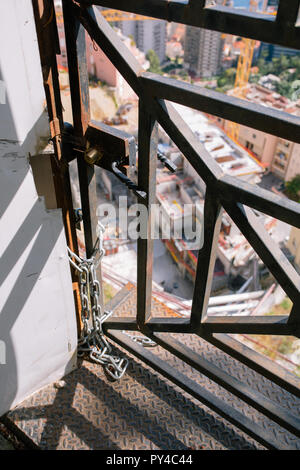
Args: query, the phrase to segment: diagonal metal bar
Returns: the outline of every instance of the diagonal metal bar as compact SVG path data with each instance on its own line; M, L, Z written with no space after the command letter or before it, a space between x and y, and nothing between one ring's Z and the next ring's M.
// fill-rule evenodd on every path
M69 8L72 8L74 14L84 27L91 37L103 51L136 93L136 94L140 95L142 91L138 78L142 74L144 70L133 55L124 44L116 33L104 18L96 7L91 7L82 9L75 4L71 4Z
M213 184L216 178L220 178L223 174L220 167L210 155L204 146L199 140L195 134L186 123L171 103L167 101L154 99L148 101L149 105L159 123L193 167L207 184Z

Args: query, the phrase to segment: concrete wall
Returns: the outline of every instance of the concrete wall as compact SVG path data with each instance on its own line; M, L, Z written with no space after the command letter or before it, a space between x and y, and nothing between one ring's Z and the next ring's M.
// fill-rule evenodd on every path
M241 144L245 147L247 147L247 142L253 145L253 148L249 147L251 151L255 153L260 162L267 166L271 165L274 155L278 138L269 134L241 125L239 129L239 135L238 139Z
M77 331L70 270L66 252L66 242L60 209L46 210L43 197L38 197L29 160L40 152L49 135L48 119L45 110L45 98L31 0L0 0L0 78L5 84L5 100L0 106L0 188L1 214L0 231L1 235L0 296L0 416L45 385L59 379L76 367Z

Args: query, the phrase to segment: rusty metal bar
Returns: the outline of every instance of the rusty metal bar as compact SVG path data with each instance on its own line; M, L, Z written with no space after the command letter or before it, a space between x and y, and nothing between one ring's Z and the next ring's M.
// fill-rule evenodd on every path
M63 10L66 41L70 82L74 128L74 135L84 141L85 136L90 120L89 87L86 59L86 51L85 30L73 13L72 4L67 0L63 0ZM94 252L97 240L96 228L97 224L96 213L97 207L96 184L96 178L93 165L89 165L84 158L84 151L77 158L78 171L83 218L86 256L91 257Z
M76 232L68 162L68 156L63 150L63 146L62 135L64 130L63 117L58 74L56 55L60 53L58 34L53 0L32 0L34 14L40 55L43 78L50 124L50 132L56 158L51 160L52 171L54 177L55 193L58 207L62 209L62 213L67 244L74 253L78 254L78 248ZM77 278L77 274L72 270L73 287L78 329L80 326L80 310L79 291Z
M60 52L59 47L57 28L53 0L33 0L32 2L35 19L44 85L51 131L51 139L53 143L56 161L51 163L54 174L55 189L58 207L62 208L67 241L69 245L74 252L78 252L72 201L69 176L68 167L62 154L62 143L63 121L62 107L60 93L56 54ZM55 122L55 126L50 124Z

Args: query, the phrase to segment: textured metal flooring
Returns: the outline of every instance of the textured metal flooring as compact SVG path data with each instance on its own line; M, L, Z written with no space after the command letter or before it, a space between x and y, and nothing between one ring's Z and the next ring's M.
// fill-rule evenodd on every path
M20 432L35 445L43 449L140 449L184 450L189 449L263 449L263 447L166 379L121 348L115 345L115 349L131 360L124 378L117 382L112 382L106 376L101 366L85 361L81 363L80 368L65 377L65 387L57 388L53 385L46 387L29 398L8 414L6 418L7 422ZM208 343L193 335L175 334L176 338L198 352L215 364L224 368L227 372L245 382L285 408L296 414L300 413L300 400L269 381ZM282 444L284 448L293 447L300 450L300 440L295 437L225 390L166 351L157 346L150 351L168 361L175 368L196 381L223 400L272 432L276 440ZM115 315L135 315L135 290L129 290L124 302L116 309ZM169 314L162 304L154 300L153 306L160 314Z

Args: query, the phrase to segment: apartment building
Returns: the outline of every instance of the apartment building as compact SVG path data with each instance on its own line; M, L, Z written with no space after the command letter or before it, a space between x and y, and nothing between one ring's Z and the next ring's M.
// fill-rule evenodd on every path
M224 40L222 39L221 34L215 31L201 29L190 26L187 26L185 35L184 56L184 60L185 66L190 73L196 77L205 78L209 78L219 73L221 69Z
M135 41L137 48L146 54L150 50L154 50L159 58L161 64L165 60L166 54L167 30L167 24L164 20L148 19L150 20L126 21L121 21L116 23L116 25L122 32L126 36L131 38Z
M298 148L298 144L282 140L275 136L241 125L239 131L238 141L243 147L248 149L261 163L264 167L269 168L280 177L286 181L291 178L296 174L300 172L300 167L297 158L299 152ZM293 102L277 93L258 84L248 84L244 98L251 102L255 103L281 111L294 114L300 114L300 107L298 102ZM228 123L224 123L225 130L228 130ZM233 89L228 94L233 94Z
M277 139L277 143L271 168L273 173L285 181L289 181L294 178L298 174L300 174L300 145L283 139Z

